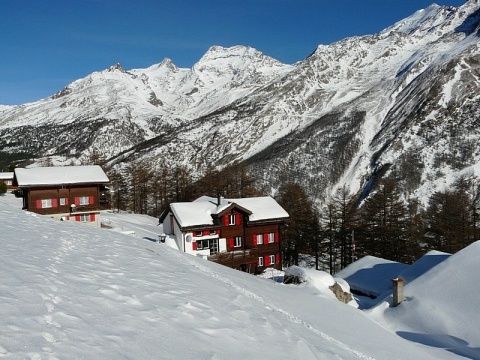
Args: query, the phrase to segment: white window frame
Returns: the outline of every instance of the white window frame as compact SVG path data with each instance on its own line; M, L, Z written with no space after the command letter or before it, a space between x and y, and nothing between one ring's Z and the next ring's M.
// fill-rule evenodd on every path
M59 205L61 206L65 206L66 204L66 198L62 197L59 199Z
M268 236L268 243L274 243L275 241L275 233L269 233Z
M90 214L79 214L80 220L78 221L83 222L90 222Z
M257 245L259 245L263 244L263 234L257 234L256 237Z
M229 216L229 225L236 225L236 216L235 214L231 214L227 216Z
M235 236L234 239L234 247L237 248L242 246L242 237L240 236Z
M79 198L79 205L89 205L89 196L82 196L80 197Z
M12 180L7 180L5 181L6 185L12 185Z
M264 266L264 261L263 257L259 256L261 257L258 257L258 266Z
M194 236L197 237L201 237L203 236L203 232L201 231L194 231Z
M274 265L276 262L275 255L269 255L270 259L270 265Z
M43 199L41 200L42 204L42 208L52 208L52 199Z

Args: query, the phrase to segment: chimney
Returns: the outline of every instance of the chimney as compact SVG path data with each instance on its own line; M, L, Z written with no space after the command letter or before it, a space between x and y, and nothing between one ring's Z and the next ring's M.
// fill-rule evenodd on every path
M217 191L217 206L220 206L221 202L221 198L220 191Z
M393 295L392 306L395 307L399 305L403 302L404 298L403 290L404 284L404 280L400 278L396 278L392 280L393 284Z

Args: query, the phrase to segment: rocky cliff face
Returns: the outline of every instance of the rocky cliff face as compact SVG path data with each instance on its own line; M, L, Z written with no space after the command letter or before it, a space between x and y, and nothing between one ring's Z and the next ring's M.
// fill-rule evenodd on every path
M283 181L294 180L304 185L312 196L321 201L336 187L346 185L351 192L368 191L373 178L387 170L402 174L399 181L405 193L425 200L434 191L450 184L459 176L479 176L478 121L480 48L479 43L480 3L476 0L471 0L459 8L433 5L375 35L350 38L330 45L320 45L311 56L294 65L284 65L254 49L240 46L231 48L212 47L192 69L179 69L168 59L147 69L124 70L118 65L75 82L50 98L16 107L0 108L0 151L29 151L40 155L60 154L65 158L78 158L95 148L104 152L115 166L141 158L148 158L151 163L187 164L194 177L209 163L220 167L236 160L245 160L256 178L274 189Z

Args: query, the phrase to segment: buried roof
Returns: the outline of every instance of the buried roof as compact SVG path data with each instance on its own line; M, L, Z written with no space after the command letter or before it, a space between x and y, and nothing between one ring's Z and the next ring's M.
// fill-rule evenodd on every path
M12 172L0 172L0 179L5 180L3 179L10 180L8 179L13 179L14 175L14 173Z
M98 165L91 165L87 166L68 166L52 167L22 168L15 168L15 176L19 187L51 185L81 184L100 183L108 183L109 180L102 168Z
M287 212L272 198L268 196L262 197L257 197L234 199L230 199L220 198L220 205L217 198L203 196L192 202L187 202L171 203L170 208L181 227L202 226L207 226L214 225L214 216L220 215L229 209L236 207L248 214L250 222L259 222L272 220L286 220L290 217ZM160 218L161 222L165 218L166 214Z

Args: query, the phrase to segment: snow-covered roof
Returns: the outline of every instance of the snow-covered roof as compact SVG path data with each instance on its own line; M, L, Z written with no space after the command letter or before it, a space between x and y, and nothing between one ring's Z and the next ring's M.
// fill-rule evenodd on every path
M0 179L13 179L14 175L14 173L12 172L0 172Z
M97 165L90 165L86 166L70 166L52 167L22 168L15 168L15 176L20 187L25 186L50 185L78 184L95 183L108 183L109 180L102 168Z
M214 225L212 215L216 215L221 213L228 208L232 206L237 206L249 212L249 221L252 222L289 218L288 213L272 198L267 196L263 197L257 197L234 199L229 199L221 198L218 206L218 199L206 196L203 196L192 202L184 202L174 203L169 206L171 210L181 227L200 226Z

